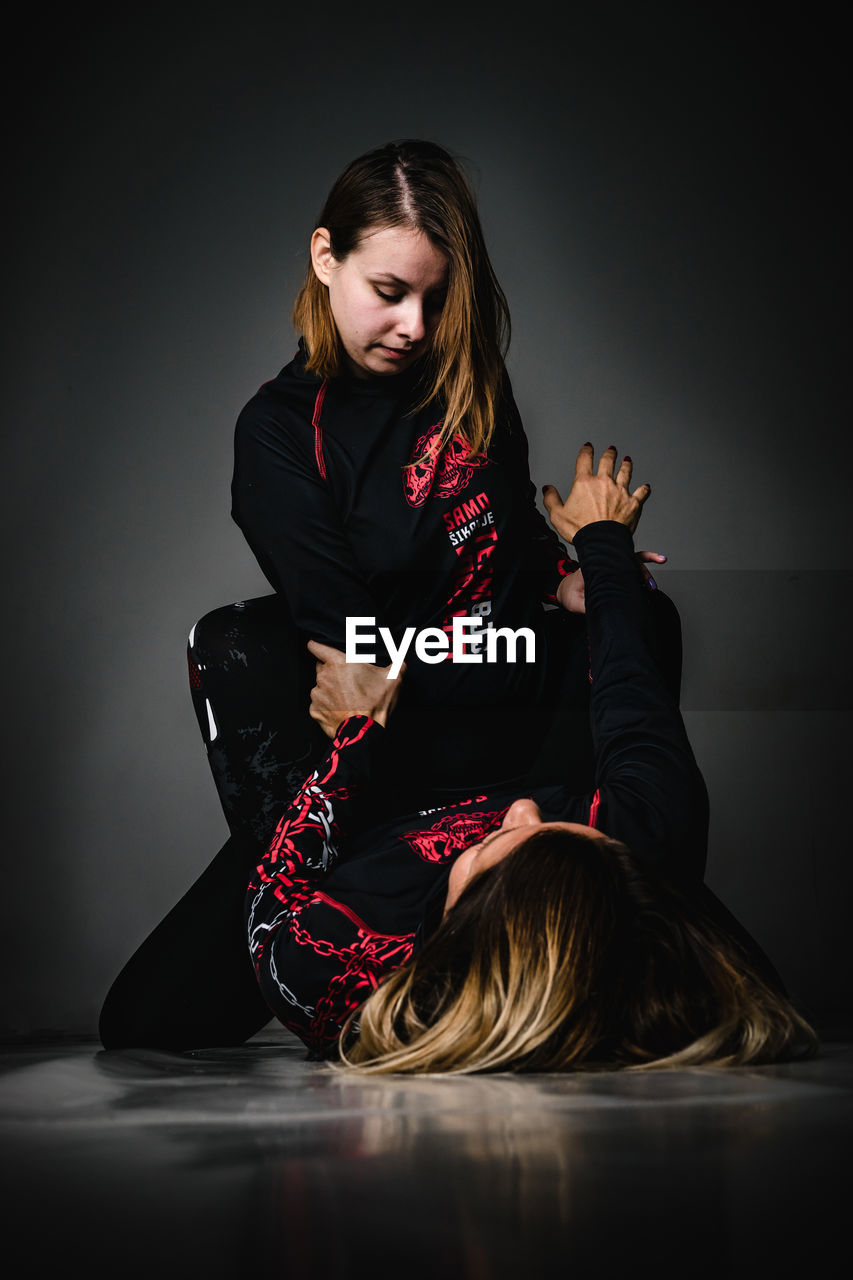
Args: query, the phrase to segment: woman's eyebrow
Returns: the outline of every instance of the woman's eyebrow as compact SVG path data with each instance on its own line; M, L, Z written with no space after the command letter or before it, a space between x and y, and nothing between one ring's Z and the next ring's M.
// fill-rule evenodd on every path
M386 272L373 272L370 278L375 282L388 282L396 284L406 289L413 289L411 284L392 273ZM433 287L426 292L435 294L446 292L447 286L444 282Z

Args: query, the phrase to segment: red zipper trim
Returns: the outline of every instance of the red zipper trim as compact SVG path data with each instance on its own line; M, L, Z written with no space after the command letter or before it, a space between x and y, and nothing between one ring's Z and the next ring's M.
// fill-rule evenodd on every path
M600 804L600 791L596 790L591 803L588 824L590 827L597 828L597 824L598 812Z
M322 442L322 429L320 423L323 403L327 387L327 380L324 380L316 397L312 421L312 425L314 429L314 441L315 457L319 473L323 481L327 479Z

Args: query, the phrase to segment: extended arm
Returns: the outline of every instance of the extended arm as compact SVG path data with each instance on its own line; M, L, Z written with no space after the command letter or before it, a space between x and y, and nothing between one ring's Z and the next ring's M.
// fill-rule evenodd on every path
M552 520L578 551L586 585L586 608L592 680L591 716L597 788L591 807L595 826L630 846L637 856L674 874L701 879L706 853L708 813L707 791L691 749L676 698L658 659L648 595L635 561L632 535L649 492L647 485L630 494L631 460L626 459L614 477L615 448L604 452L597 475L592 472L592 446L582 448L573 488L565 504L551 486L544 497Z
M596 825L607 834L626 843L638 857L667 868L671 873L701 879L706 855L708 804L704 782L695 760L673 690L657 655L650 599L634 560L631 531L618 523L609 521L587 525L574 540L586 578L587 623L591 669L591 722L597 781Z

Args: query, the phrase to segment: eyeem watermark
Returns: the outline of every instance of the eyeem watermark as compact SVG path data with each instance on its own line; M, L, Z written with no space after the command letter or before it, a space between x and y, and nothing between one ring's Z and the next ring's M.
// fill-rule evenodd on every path
M481 617L458 616L452 619L452 642L447 632L438 627L429 627L418 630L414 627L406 627L398 645L388 627L378 627L378 635L392 659L387 679L396 678L413 642L415 655L424 663L435 664L445 661L449 652L453 662L466 663L496 662L501 660L516 663L519 640L524 640L524 662L535 663L535 633L531 628L484 627ZM345 658L348 663L363 662L376 663L375 648L369 651L365 646L376 645L377 633L374 616L346 617ZM498 652L498 640L506 642L502 656ZM481 650L485 639L485 656Z

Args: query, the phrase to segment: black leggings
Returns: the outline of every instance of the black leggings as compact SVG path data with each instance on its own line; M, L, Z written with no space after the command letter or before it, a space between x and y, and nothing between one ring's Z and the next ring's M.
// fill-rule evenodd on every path
M307 714L315 667L281 597L271 595L212 610L190 632L188 659L192 700L216 786L231 834L215 858L126 964L110 988L100 1016L99 1031L104 1048L151 1047L173 1050L241 1044L261 1029L272 1015L261 997L249 957L243 915L246 885L290 798L328 746L328 740ZM505 739L507 751L484 765L478 756L454 758L459 790L510 776L523 787L570 780L578 792L592 789L593 763L588 714L588 655L584 619L560 610L547 614L549 662L546 698ZM662 664L677 696L681 669L680 624L676 610L664 593L649 593ZM388 773L396 780L400 812L414 807L408 791L416 774L411 755L398 749L399 733L387 760ZM452 798L453 789L431 791L432 799ZM418 781L417 801L424 803L423 783ZM478 767L492 776L470 776ZM468 741L485 740L482 730Z

